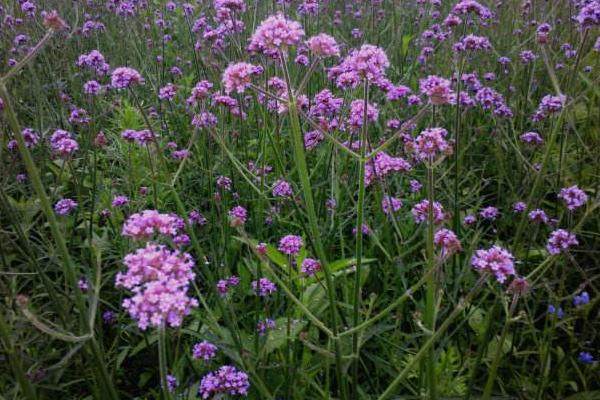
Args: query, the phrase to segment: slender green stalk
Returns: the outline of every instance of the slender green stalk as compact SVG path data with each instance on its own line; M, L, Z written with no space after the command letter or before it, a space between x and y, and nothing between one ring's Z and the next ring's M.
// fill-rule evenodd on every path
M21 390L23 397L28 400L34 400L38 399L35 389L30 381L25 374L20 356L17 350L12 345L10 337L10 329L6 322L2 311L0 314L0 340L4 348L4 351L8 359L10 365Z
M492 364L489 371L488 376L483 394L481 398L483 400L489 400L491 397L493 387L496 377L500 361L502 357L503 352L503 348L510 325L511 325L512 317L516 308L518 297L518 295L515 295L511 303L510 308L507 314L506 320L502 330L500 338Z
M365 160L367 144L367 118L369 91L369 84L365 79L363 98L364 101L363 110L364 108L360 141L359 178L359 185L357 205L356 232L355 250L356 258L356 267L354 283L353 304L353 326L357 326L359 321L360 279L362 269L363 241L362 226L364 217L365 189ZM358 360L359 352L359 332L354 332L352 339L352 345L353 353L356 357L352 365L352 394L353 398L358 398L358 368L359 364Z
M9 125L13 132L19 151L32 185L38 197L42 210L46 217L63 266L63 270L68 287L73 289L75 304L78 309L82 332L88 329L85 319L86 309L81 292L78 288L74 264L69 254L65 240L59 228L57 220L33 159L26 145L23 135L4 82L0 82L0 97L4 100L5 112ZM118 395L105 365L101 350L97 342L93 338L88 341L89 352L92 358L91 362L96 373L106 391L106 397L113 400L118 399Z
M446 331L452 323L469 304L474 297L481 289L488 275L482 275L473 288L461 302L455 307L453 311L439 327L421 347L419 351L414 355L410 361L392 382L388 386L384 392L376 400L384 400L390 398L394 393L397 387L409 374L420 360L428 354L429 350L435 343Z
M167 372L167 358L166 331L165 326L161 326L158 330L159 335L158 339L159 357L159 370L160 374L161 386L164 400L171 400L172 398L171 394L168 389Z
M428 210L428 221L426 243L427 269L428 272L435 269L434 248L434 231L435 227L433 210L434 202L434 166L432 161L427 164L427 182ZM428 278L426 286L425 324L426 328L431 332L435 332L437 278L435 274L431 274ZM433 400L437 399L437 391L435 367L436 365L435 350L432 345L427 356L424 360L426 373L426 385L428 389L429 399Z
M314 244L316 252L322 264L328 291L328 295L331 317L331 324L334 337L338 331L337 310L335 299L335 288L331 272L329 269L328 263L318 226L309 174L307 166L303 138L298 113L296 100L292 92L290 79L286 64L285 58L282 54L281 58L288 87L288 113L291 127L296 166L301 183L305 205L308 217L309 225L312 236L311 240ZM336 373L338 381L340 396L343 400L347 398L347 390L344 377L342 371L341 346L338 340L334 342L336 358Z

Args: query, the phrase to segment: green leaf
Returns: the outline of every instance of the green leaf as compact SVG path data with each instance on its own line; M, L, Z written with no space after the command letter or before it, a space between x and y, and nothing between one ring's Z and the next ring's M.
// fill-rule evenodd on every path
M287 318L280 318L276 320L276 329L269 331L264 350L266 354L268 354L284 346L287 341ZM306 325L306 321L296 320L291 322L290 337L292 341L296 340L298 335Z

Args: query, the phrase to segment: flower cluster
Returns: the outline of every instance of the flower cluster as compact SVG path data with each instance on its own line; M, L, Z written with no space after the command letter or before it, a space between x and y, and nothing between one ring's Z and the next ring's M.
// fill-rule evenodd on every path
M281 238L279 243L278 250L282 252L287 255L298 255L301 248L304 244L303 240L300 236L294 235L287 235Z
M435 105L449 104L452 98L455 94L451 88L451 81L441 77L433 75L430 75L426 78L419 80L419 88L421 93L429 97L431 103Z
M76 208L78 204L74 200L67 198L62 198L55 203L54 208L55 212L59 215L66 215L70 214L72 210Z
M417 159L424 161L433 161L437 155L445 153L449 150L449 146L445 138L448 133L446 129L438 127L424 130L417 137L414 142L414 152Z
M495 275L498 282L503 283L510 276L515 274L514 261L513 255L507 250L499 246L495 245L486 250L484 249L477 250L471 259L472 266L477 270L481 272L486 272Z
M215 395L221 394L238 395L246 396L250 386L249 378L247 374L237 370L235 367L226 365L219 368L219 370L209 373L201 379L198 395L203 399L207 399Z
M312 53L318 56L323 58L332 57L338 57L340 54L340 50L338 45L335 39L331 36L324 33L322 33L315 36L310 37L306 42L309 49Z
M251 85L251 81L253 76L259 75L263 72L263 68L244 62L238 62L240 63L231 64L224 70L222 77L222 81L225 93L229 94L232 92L242 93Z
M59 129L54 132L50 138L50 142L52 150L57 154L62 157L67 157L71 155L79 150L79 145L75 139L73 139L72 134L64 130Z
M356 87L363 79L376 84L380 84L385 81L386 71L390 64L388 58L383 49L374 45L364 44L358 49L352 50L340 64L330 69L328 75L330 79L335 80L337 86L343 88L352 87Z
M218 348L213 344L205 340L204 341L197 343L193 346L192 353L192 357L195 359L202 359L206 361L213 359L216 355Z
M135 85L142 85L145 83L144 79L138 71L132 68L126 67L118 67L112 72L111 79L111 86L116 89L125 89Z
M428 217L429 204L429 200L426 199L414 205L411 211L414 219L415 223L422 223L427 221ZM433 213L433 218L434 224L441 224L445 220L446 216L441 203L434 201L432 209Z
M252 281L251 284L253 290L258 293L259 296L264 297L274 293L277 291L277 287L273 282L266 278L261 278L257 281Z
M164 214L160 213L156 210L145 210L140 213L132 214L127 220L123 226L122 231L122 235L137 240L143 240L152 238L155 234L164 235L170 237L175 237L184 225L183 219L174 214Z
M314 276L317 272L321 270L321 265L320 261L315 259L309 258L305 258L302 263L301 266L301 272L306 275L310 277L310 276Z
M275 56L280 51L286 51L288 47L298 44L304 35L304 31L300 23L286 19L283 14L277 14L269 17L260 24L250 38L250 43L247 49L254 53L262 53L269 56Z
M441 250L442 257L446 257L462 251L462 246L460 241L455 233L451 230L443 228L437 231L434 236L434 244L440 248Z
M558 194L558 198L562 199L569 210L574 210L582 206L586 203L588 198L587 194L576 185L570 187L562 188Z
M575 235L566 230L562 229L559 229L552 232L551 233L547 243L546 248L549 253L553 255L557 255L567 250L572 246L575 246L579 244L577 239Z

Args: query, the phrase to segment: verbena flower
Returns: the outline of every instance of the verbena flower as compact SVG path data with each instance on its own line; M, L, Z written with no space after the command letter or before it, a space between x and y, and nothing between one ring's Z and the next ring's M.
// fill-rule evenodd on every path
M250 43L248 47L249 51L256 53L262 53L269 56L277 55L278 51L286 52L288 47L298 44L304 35L304 31L300 23L285 18L284 14L277 14L269 17L260 24L250 38Z
M262 73L263 69L262 67L244 62L238 62L240 63L231 64L226 68L222 75L222 81L225 93L229 94L232 92L243 93L250 86L253 77Z
M481 272L486 272L495 275L498 282L502 283L510 276L515 274L514 261L513 255L505 249L496 245L488 249L483 249L477 250L471 259L472 266L477 270Z
M417 159L424 161L433 161L438 156L445 153L449 150L449 146L446 137L448 133L446 129L438 127L434 128L430 128L423 131L417 136L414 142L414 152Z
M559 229L552 232L551 233L546 246L547 251L552 255L556 255L561 253L567 250L571 247L579 244L577 240L575 235L563 229Z
M574 210L582 206L586 203L588 198L587 194L576 185L570 187L562 188L558 194L558 198L562 199L569 210Z
M461 243L456 234L451 230L443 228L437 231L434 236L434 244L441 249L442 257L446 257L462 251Z
M204 341L197 343L193 346L192 353L192 357L195 359L202 359L208 361L216 357L216 355L218 348L213 344L205 340Z
M332 57L336 57L340 56L340 50L336 40L330 35L323 33L318 34L318 35L310 37L306 42L309 49L312 53L320 57L325 58Z
M74 200L67 198L62 198L55 203L54 208L55 212L59 215L63 215L64 216L70 214L72 210L76 208L78 204Z
M127 220L123 226L122 231L122 235L137 240L150 239L156 234L171 237L175 237L185 224L181 218L174 214L162 214L155 210L145 210L140 213L132 214Z
M126 67L118 67L112 72L111 81L111 86L116 89L125 89L135 85L144 85L144 79L138 71L132 68Z
M411 211L414 219L415 223L420 223L427 222L428 218L429 200L425 199L420 202L414 205ZM445 219L445 214L441 203L434 201L433 206L433 220L434 224L438 224L442 223Z
M261 278L257 281L252 281L251 284L252 288L259 296L264 297L274 293L277 291L277 286L273 282L266 278Z
M280 251L287 255L298 255L301 248L304 244L303 240L300 236L294 235L286 235L280 239L278 249Z
M317 272L321 270L321 264L318 260L310 258L305 258L302 263L301 268L301 272L306 275L310 277L315 275Z

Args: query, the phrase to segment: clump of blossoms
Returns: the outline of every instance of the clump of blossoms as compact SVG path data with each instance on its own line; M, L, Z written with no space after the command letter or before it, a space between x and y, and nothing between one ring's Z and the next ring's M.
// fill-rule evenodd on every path
M372 83L379 84L385 81L386 71L390 64L386 54L380 47L368 44L363 44L360 49L356 49L351 51L338 66L330 68L328 75L330 79L335 80L337 86L343 88L352 87L356 87L361 81L366 80Z
M278 250L282 252L287 255L298 255L301 248L304 244L303 240L300 236L294 235L287 235L281 238L279 243Z
M446 129L438 127L424 130L418 135L413 144L414 148L415 157L422 161L433 161L434 158L439 155L448 152L449 146L445 138L448 133Z
M266 278L261 278L257 281L252 281L251 284L253 290L258 293L259 296L264 297L274 293L277 291L277 286L273 282Z
M300 23L286 19L283 14L277 14L269 17L261 23L252 35L250 39L248 50L253 53L262 53L269 56L275 56L280 51L285 52L288 47L298 44L304 35L304 31Z
M321 265L320 261L311 258L307 258L305 259L304 259L301 265L301 272L306 275L310 277L315 275L318 271L320 271L322 266Z
M498 282L503 283L510 276L515 274L514 261L513 255L509 251L499 246L495 245L490 248L477 250L471 259L472 266L477 270L481 272L486 272L495 275Z
M247 220L247 211L244 207L240 206L234 206L228 213L228 215L230 219L230 223L231 227L237 227L245 224Z
M403 204L401 200L398 198L387 195L385 195L382 200L381 202L381 206L384 213L388 215L392 214L400 210Z
M142 85L145 83L144 79L138 71L134 69L127 67L118 67L112 72L111 79L111 86L116 89L125 89L130 87L134 85Z
M306 41L306 44L311 52L316 55L322 58L333 57L339 57L340 53L339 47L335 39L331 36L324 33L323 33L313 36Z
M74 200L67 198L62 198L55 203L54 208L55 212L59 215L65 216L66 215L70 214L72 210L76 208L78 204Z
M282 179L278 179L273 185L272 192L273 197L291 197L293 194L293 190L290 184L286 181Z
M235 367L226 365L221 367L217 371L211 372L202 378L198 393L202 399L207 399L220 394L238 395L247 396L250 385L248 374L237 370Z
M551 233L547 243L546 248L549 253L553 255L557 255L567 250L572 246L575 246L579 244L577 239L575 235L566 230L562 229L559 229L552 232Z
M433 75L430 75L426 78L419 80L419 88L421 93L429 97L430 101L433 105L438 105L449 104L455 94L451 88L451 81L441 77Z
M122 229L122 235L137 240L142 240L149 239L156 234L163 235L170 237L175 237L184 225L183 219L174 214L166 214L160 213L156 210L145 210L139 213L132 214L125 223Z
M455 14L467 14L472 13L478 16L482 19L489 19L492 17L492 13L488 8L473 0L463 0L454 6L452 12Z
M240 278L234 275L224 279L221 279L217 282L216 287L217 290L222 297L226 296L231 288L237 286L240 282Z
M79 145L75 139L73 139L72 134L64 130L56 130L50 138L50 142L52 150L57 154L62 157L66 157L71 155L79 150Z
M372 162L368 162L365 166L365 185L368 186L374 182L376 178L382 178L394 172L408 172L411 168L411 164L402 158L400 157L394 157L383 151L376 154Z
M440 248L441 252L442 258L444 258L459 252L462 251L462 246L460 241L455 233L451 230L443 228L437 231L434 236L434 244Z
M414 205L411 211L414 219L415 223L421 223L426 222L428 218L429 200L426 199ZM445 219L445 214L441 203L434 201L433 206L433 219L435 224L441 224Z
M588 198L587 194L576 185L570 187L562 188L558 194L558 198L562 199L569 210L573 210L582 206L586 203Z
M216 355L218 348L213 344L205 340L204 341L197 343L193 346L192 353L192 357L195 359L202 359L206 361L213 359Z
M222 77L222 81L225 93L229 94L232 92L243 93L247 88L251 86L251 81L254 76L259 75L263 72L263 68L255 65L244 62L238 62L240 63L231 64L224 70Z

